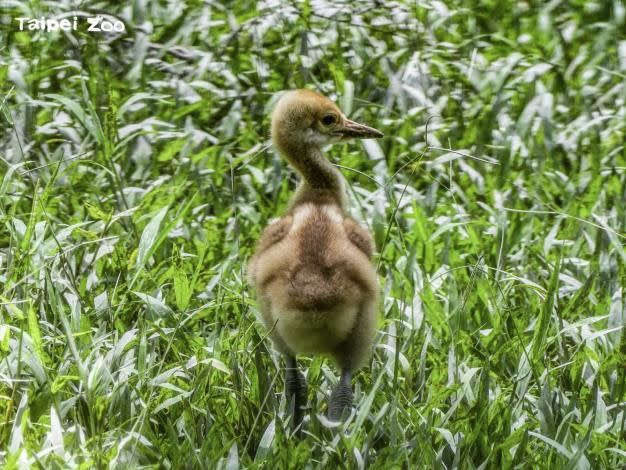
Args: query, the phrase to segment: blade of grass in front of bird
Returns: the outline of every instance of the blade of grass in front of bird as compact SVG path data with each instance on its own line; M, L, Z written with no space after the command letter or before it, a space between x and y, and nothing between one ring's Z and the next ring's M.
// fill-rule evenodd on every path
M558 295L558 285L561 262L561 252L559 252L553 266L549 286L547 290L545 300L538 320L535 326L533 337L533 344L531 352L531 356L533 364L537 364L540 360L547 347L546 343L550 326L550 322Z

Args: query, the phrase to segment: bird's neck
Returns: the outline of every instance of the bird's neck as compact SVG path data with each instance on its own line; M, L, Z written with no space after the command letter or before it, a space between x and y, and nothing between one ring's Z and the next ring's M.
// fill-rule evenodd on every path
M345 186L343 178L339 171L326 159L322 150L318 147L306 145L298 145L288 148L283 148L286 158L298 172L301 176L302 180L292 201L291 206L293 207L300 204L310 202L324 204L336 204L345 210L346 202Z

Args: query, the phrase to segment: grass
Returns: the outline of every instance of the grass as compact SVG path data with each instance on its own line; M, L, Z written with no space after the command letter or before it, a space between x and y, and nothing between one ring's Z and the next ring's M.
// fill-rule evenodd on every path
M626 173L626 51L624 2L434 2L187 2L86 2L4 1L0 29L0 463L6 468L617 468L626 465L625 399ZM290 437L282 392L282 364L255 320L255 306L244 276L245 263L264 224L284 209L297 179L268 145L268 113L278 90L307 86L334 97L350 116L385 131L383 141L334 146L331 155L349 181L354 212L375 234L382 291L380 330L371 364L354 378L356 411L339 429L324 421L326 401L337 374L329 360L302 358L310 385L308 432L301 441ZM125 21L125 35L74 32L18 32L14 19L72 12L105 13Z

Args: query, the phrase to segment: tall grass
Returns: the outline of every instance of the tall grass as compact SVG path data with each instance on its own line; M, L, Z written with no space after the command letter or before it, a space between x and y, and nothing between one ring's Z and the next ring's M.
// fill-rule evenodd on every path
M365 1L221 2L77 2L3 1L0 27L0 462L7 468L336 468L618 468L625 465L626 269L626 51L624 2ZM244 278L245 265L263 224L283 210L297 180L269 145L268 113L278 91L305 85L332 96L350 115L385 131L384 141L335 146L330 154L350 183L353 213L375 233L378 271L383 288L379 334L370 366L355 376L355 413L337 429L324 420L326 401L336 376L329 360L302 358L310 385L307 430L302 440L291 438L282 390L282 363L255 322L255 307ZM126 34L17 31L15 18L49 16L78 11L86 15L107 14L125 21Z

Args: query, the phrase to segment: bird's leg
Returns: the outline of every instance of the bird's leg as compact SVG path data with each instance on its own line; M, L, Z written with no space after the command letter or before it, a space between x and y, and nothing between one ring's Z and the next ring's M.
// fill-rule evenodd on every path
M352 374L351 370L346 368L342 370L341 376L339 382L331 394L328 410L328 416L331 421L340 421L345 413L348 411L352 404L352 391L351 382Z
M293 417L292 425L294 429L298 429L302 422L307 401L307 385L305 377L298 368L297 362L295 357L289 356L287 360L285 380L285 393L288 405Z

